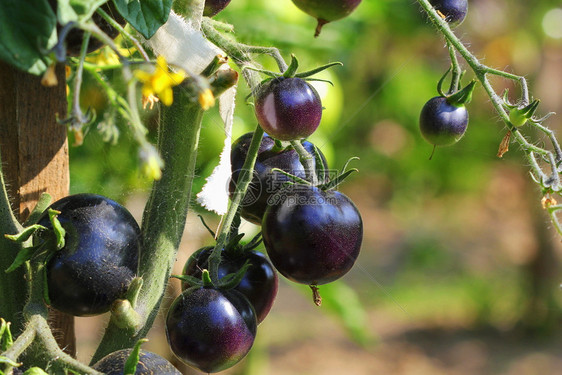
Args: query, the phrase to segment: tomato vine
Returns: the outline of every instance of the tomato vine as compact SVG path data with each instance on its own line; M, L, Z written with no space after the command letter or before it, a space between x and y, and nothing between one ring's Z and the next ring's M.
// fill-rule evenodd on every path
M138 275L117 307L112 310L112 318L92 359L92 364L109 354L125 348L136 348L133 368L138 360L140 344L152 326L159 311L183 233L190 202L203 115L221 95L236 85L240 74L252 95L256 95L268 80L261 77L264 72L278 79L294 78L297 63L294 57L288 65L277 48L242 44L230 35L234 27L202 16L204 0L177 1L174 6L186 19L178 18L195 47L207 52L218 50L227 57L217 54L196 72L191 65L168 61L153 50L155 62L144 48L169 19L173 1L163 1L161 7L150 7L139 1L113 1L120 13L141 36L136 35L113 19L111 14L98 7L106 1L84 1L84 7L77 1L58 1L58 10L46 11L36 30L42 33L38 49L28 39L21 50L29 52L25 61L13 55L13 43L1 49L0 58L32 74L51 74L56 62L68 62L73 68L70 115L60 120L74 135L75 143L81 143L85 126L92 122L94 114L80 109L80 95L84 74L90 74L105 91L113 109L127 120L139 149L138 157L145 175L155 180L143 213L141 232L141 248ZM502 157L513 139L523 150L533 178L543 193L543 203L558 233L562 236L562 224L558 217L562 204L558 204L554 196L561 193L562 150L553 132L544 123L550 113L541 118L534 117L539 102L530 94L525 77L489 67L476 58L456 35L446 17L427 0L416 0L445 41L450 62L451 84L447 98L462 92L460 82L463 75L459 57L464 60L484 90L508 131L500 146L498 156ZM86 374L100 374L95 369L74 359L59 348L47 323L47 307L45 303L44 258L28 256L24 266L29 289L25 305L16 291L13 277L0 277L1 286L11 304L22 307L25 326L14 342L5 345L0 354L0 374L9 373L29 347L36 349L26 359L34 366L39 365L50 371L74 372ZM248 190L265 130L258 124L255 128L233 193L216 235L216 243L207 260L209 269L203 272L202 288L211 289L218 285L221 254L231 240L241 204ZM286 137L306 171L306 179L293 178L308 191L305 195L324 198L330 190L351 173L345 170L331 182L319 181L313 155L303 146L299 137ZM346 207L353 207L354 234L352 250L347 251L345 270L312 278L291 276L312 287L316 304L321 302L318 284L335 280L348 271L357 257L363 232L361 218L351 201L340 197ZM157 146L150 144L139 110L139 83L144 103L152 105L158 100L162 101ZM3 177L0 168L0 229L4 235L13 235L24 230L11 211ZM136 48L135 57L125 56L114 41L90 19L95 12ZM84 33L78 57L66 57L63 37L57 40L53 24L65 20L60 36L77 29ZM112 50L116 61L103 67L86 60L91 39L97 39ZM488 76L496 76L518 83L520 92L515 105L509 101L508 94L498 95ZM4 256L32 246L27 237L23 244L1 239L0 266L7 268L14 260ZM529 124L547 136L552 150L535 145L520 129L522 124ZM276 62L279 73L266 72L257 67L253 54L266 54ZM110 84L104 77L104 70L119 70L125 83L124 94ZM318 21L317 36L325 23L339 19L341 14L318 15L305 7ZM301 225L297 220L288 224L288 237ZM345 14L349 14L361 1L354 1ZM8 25L12 31L18 31L18 24L11 21ZM5 310L8 319L21 311ZM228 57L236 66L237 72L225 63ZM36 213L43 212L48 204L40 203ZM328 245L313 249L320 254ZM268 232L265 245L272 247ZM300 240L304 243L314 236L308 235ZM1 12L0 21L6 19L6 12ZM325 67L321 67L308 72L316 73ZM474 83L468 85L471 95ZM37 0L44 7L46 2ZM276 224L275 218L267 219Z

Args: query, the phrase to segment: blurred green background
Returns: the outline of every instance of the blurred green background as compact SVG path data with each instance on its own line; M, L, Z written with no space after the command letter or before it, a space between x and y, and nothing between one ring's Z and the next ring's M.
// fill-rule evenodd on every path
M364 0L350 17L325 26L319 39L312 38L316 20L299 11L290 0L234 0L216 19L233 24L237 40L248 44L278 47L286 59L294 52L304 70L336 60L344 64L320 75L335 84L315 83L326 107L321 126L311 139L328 157L331 168L341 168L352 155L361 158L352 165L360 170L340 188L353 199L364 217L365 237L361 255L352 271L337 285L325 288L326 296L334 299L323 308L314 307L305 288L292 286L281 278L280 294L269 318L260 326L257 343L248 358L226 374L291 374L556 374L562 369L561 306L560 240L541 208L541 193L530 179L526 162L515 143L501 160L495 155L506 131L482 89L478 87L469 108L470 122L466 136L455 146L438 149L430 161L431 147L419 135L417 119L422 105L436 94L436 83L450 64L444 43L414 0ZM540 113L562 112L562 8L559 0L471 0L467 19L455 32L485 64L527 77L533 96L541 99ZM118 124L121 134L117 146L103 141L93 126L82 146L70 148L72 193L88 191L104 194L127 204L139 219L150 183L139 174L137 152L124 124ZM208 112L203 125L195 194L217 163L224 137L217 108ZM190 253L212 240L194 216L190 216L178 262L179 270ZM241 83L234 127L234 138L255 127L252 109L244 103L248 88ZM87 357L100 334L85 320L77 319L82 330L82 356ZM104 99L91 81L84 96L103 119ZM148 348L168 355L160 323L156 324ZM492 80L499 94L507 87L515 101L518 88L505 80ZM537 144L546 144L546 139L529 128L522 129ZM216 225L219 218L202 210L194 203L193 212L203 213L211 225ZM562 124L556 115L545 124L557 132ZM275 69L268 56L256 56L265 68ZM244 223L242 230L253 234L258 228ZM154 122L148 119L153 140L156 132ZM172 282L170 299L178 287ZM465 83L474 76L467 71ZM197 373L182 367L186 374Z

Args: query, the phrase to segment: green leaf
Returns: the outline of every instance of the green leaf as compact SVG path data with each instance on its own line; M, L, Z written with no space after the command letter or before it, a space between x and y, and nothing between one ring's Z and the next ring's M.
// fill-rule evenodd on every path
M57 43L56 22L56 17L47 0L2 0L0 7L0 24L2 28L0 35L0 59L22 70L39 76L46 70L49 62L43 54Z
M79 22L87 20L91 18L96 9L108 1L109 0L58 0L57 17L58 20L61 25L65 25L70 22Z
M124 17L126 21L147 39L151 38L158 29L167 21L171 8L173 0L113 0L116 7L120 14Z

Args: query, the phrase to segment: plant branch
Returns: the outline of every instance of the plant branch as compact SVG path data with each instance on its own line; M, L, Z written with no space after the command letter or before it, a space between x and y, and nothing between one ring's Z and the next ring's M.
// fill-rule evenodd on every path
M553 132L541 123L547 116L538 120L531 119L527 123L546 134L553 148L554 152L538 146L530 142L510 120L506 107L510 106L496 93L487 76L492 75L518 82L521 90L518 106L523 107L529 104L530 98L527 81L524 77L489 67L483 64L470 52L449 27L448 23L444 20L427 0L417 0L439 32L445 37L448 45L458 51L477 77L491 101L494 108L515 140L520 146L531 169L531 174L535 182L541 186L542 192L546 195L552 192L559 194L562 190L562 185L559 175L562 171L560 165L562 158L562 150ZM547 210L558 233L562 236L562 227L555 213L559 210L552 208ZM537 154L544 164L550 165L551 172L545 172L543 167L537 159ZM450 49L451 58L453 53Z
M225 246L231 226L242 200L245 195L252 178L252 174L260 145L264 132L261 126L257 125L250 144L247 155L238 179L236 189L231 198L227 213L221 222L221 226L217 233L217 242L214 250L209 258L210 276L215 283L218 279L218 269L220 262L220 257L222 250ZM203 32L209 40L227 53L233 60L241 70L244 78L252 92L261 83L261 78L257 72L247 68L249 67L254 68L253 60L238 43L225 37L214 28L212 23L208 18L204 18L202 25Z
M0 304L0 317L12 323L12 328L15 333L20 331L23 325L23 320L20 312L25 304L26 298L26 293L22 291L21 285L24 278L24 274L22 268L15 271L7 274L5 271L14 261L19 250L21 250L21 244L17 244L3 236L6 234L15 234L20 232L23 228L15 217L11 207L6 188L4 177L2 170L2 162L0 159L0 290L2 294L2 298Z
M113 27L122 35L132 43L137 49L145 61L149 61L150 59L148 55L142 46L140 42L127 31L116 21L100 7L95 11L100 15Z
M194 176L194 170L203 111L197 100L190 95L191 91L178 86L174 90L174 101L171 107L164 107L162 111L158 142L158 149L164 162L164 167L161 179L155 181L143 215L142 230L143 241L138 275L143 278L143 285L139 294L135 310L139 313L141 320L140 328L134 335L110 322L103 338L92 360L93 363L113 351L132 346L140 339L145 337L155 318L162 300L183 232L190 199L191 187Z

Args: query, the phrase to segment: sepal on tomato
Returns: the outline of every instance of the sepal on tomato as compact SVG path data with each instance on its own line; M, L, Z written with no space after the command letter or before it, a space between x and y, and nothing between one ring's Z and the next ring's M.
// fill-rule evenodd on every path
M140 348L142 344L149 341L148 339L144 338L137 341L125 363L123 370L123 374L135 374L136 372L138 363L140 359Z
M48 212L49 219L52 225L53 231L56 241L56 249L58 250L62 249L65 245L65 239L66 231L63 227L58 219L58 215L62 212L49 208L47 212Z
M515 107L510 109L509 114L509 119L512 125L516 127L521 126L525 124L530 120L532 120L535 113L540 103L540 99L535 99L529 104L525 106L521 107Z
M477 81L473 79L467 86L451 95L447 96L447 102L451 105L458 107L462 107L463 106L471 101L473 92L475 88Z

